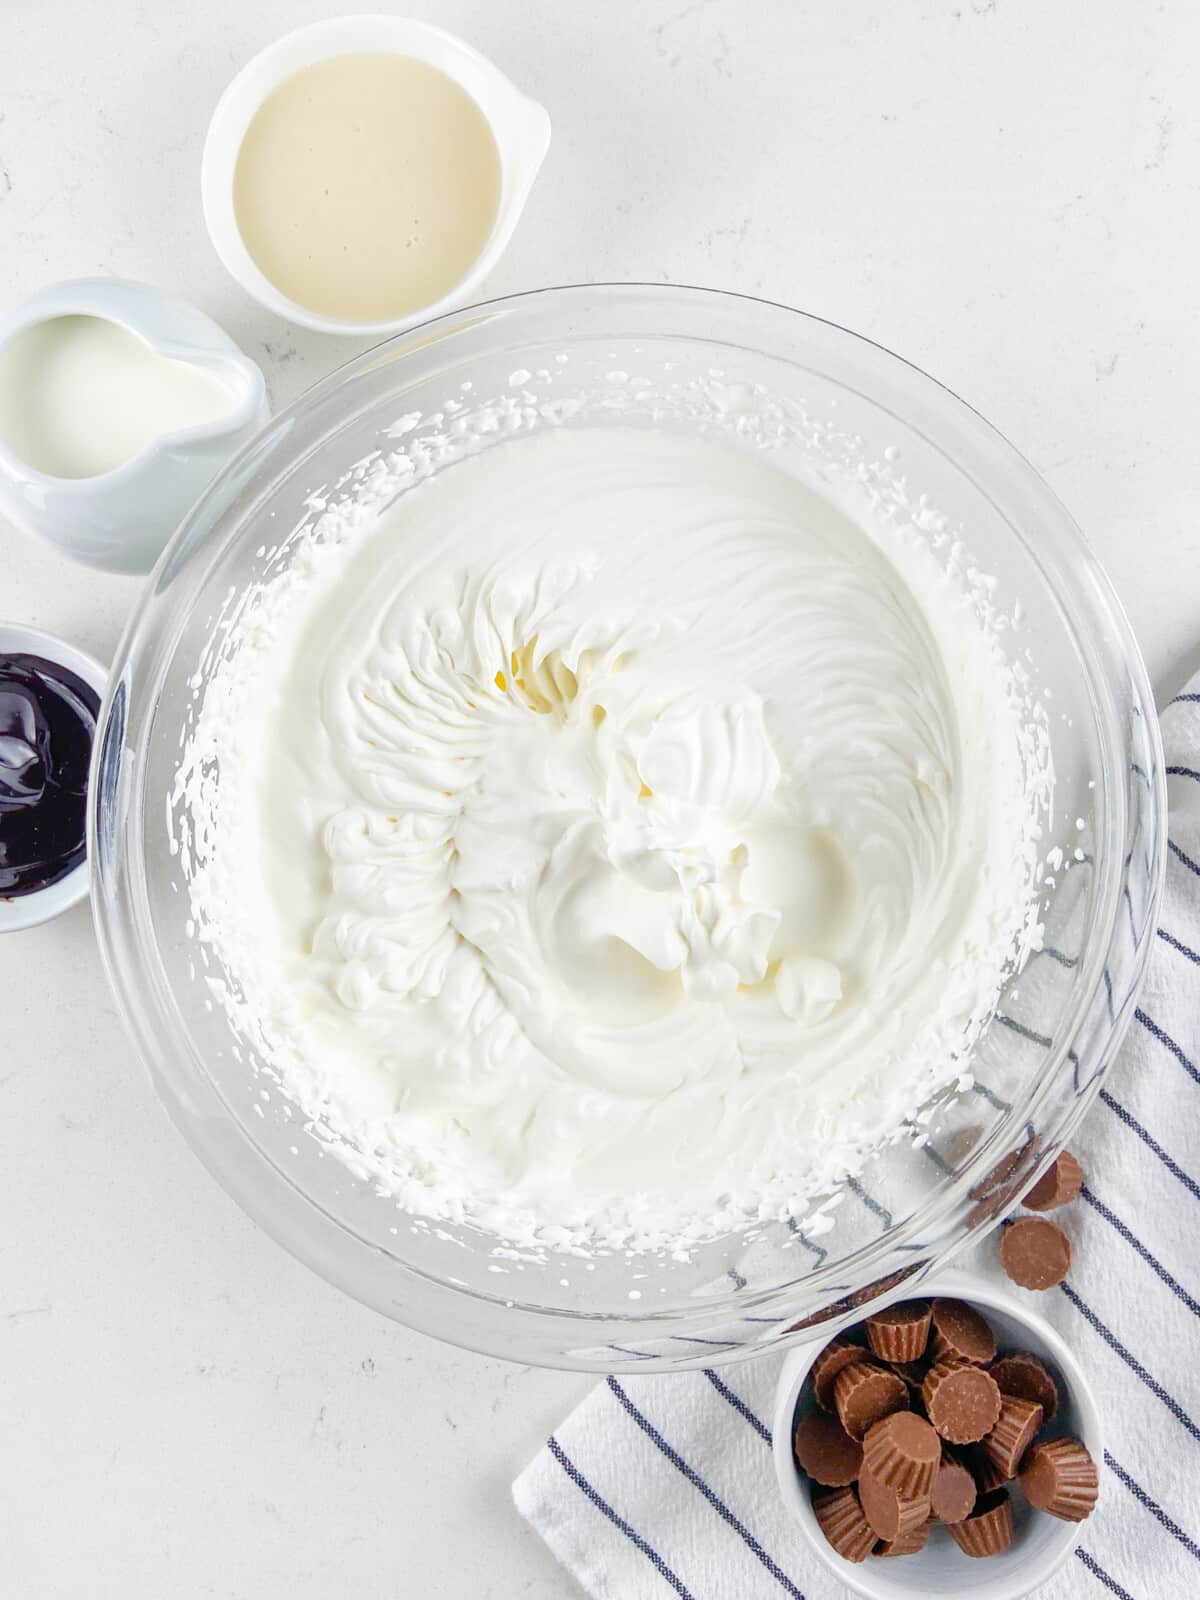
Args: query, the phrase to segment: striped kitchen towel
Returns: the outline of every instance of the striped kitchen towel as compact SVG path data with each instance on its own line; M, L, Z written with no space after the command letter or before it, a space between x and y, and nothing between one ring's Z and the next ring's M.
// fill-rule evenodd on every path
M1075 1141L1088 1181L1069 1223L1078 1247L1069 1279L1037 1301L1092 1373L1108 1436L1100 1506L1085 1526L1076 1558L1040 1592L1045 1600L1181 1600L1200 1593L1200 1186L1200 676L1161 716L1168 776L1170 841L1167 886L1147 984L1119 1060ZM839 1600L847 1592L812 1557L782 1512L773 1474L769 1425L781 1356L772 1356L713 1372L608 1379L568 1418L513 1487L517 1507L588 1593L600 1600ZM961 1264L998 1275L994 1235Z

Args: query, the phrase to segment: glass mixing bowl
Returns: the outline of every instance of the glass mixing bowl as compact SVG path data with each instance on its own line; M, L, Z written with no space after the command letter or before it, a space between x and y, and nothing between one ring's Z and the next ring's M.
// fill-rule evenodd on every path
M902 1277L918 1278L1001 1217L1059 1150L1094 1097L1128 1023L1153 934L1164 852L1164 780L1153 700L1131 631L1109 584L1065 510L1021 456L963 402L892 354L835 326L777 305L707 290L632 285L559 288L512 297L443 317L357 358L276 418L207 491L166 550L118 651L98 742L91 823L94 902L100 942L118 1002L171 1116L218 1180L277 1240L331 1281L395 1320L471 1348L531 1363L598 1370L686 1367L744 1356L848 1321ZM172 853L173 779L216 644L230 632L251 585L285 568L298 538L338 495L403 493L404 473L445 470L483 399L501 419L470 448L501 448L509 434L610 422L713 434L741 447L806 457L805 470L901 494L927 520L961 537L1005 604L1020 601L1026 625L1012 634L1049 712L1057 786L1046 851L1062 850L1064 866L1045 883L1045 947L1011 985L974 1055L974 1082L929 1106L923 1141L891 1144L847 1185L823 1227L771 1224L711 1241L684 1258L495 1251L498 1241L472 1229L407 1215L330 1153L257 1070L254 1049L210 998L211 952L195 940L179 856Z

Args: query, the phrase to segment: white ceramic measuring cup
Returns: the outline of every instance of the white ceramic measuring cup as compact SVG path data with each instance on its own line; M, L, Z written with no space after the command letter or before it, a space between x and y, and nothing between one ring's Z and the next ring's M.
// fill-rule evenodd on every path
M187 510L214 475L269 418L264 376L213 321L190 304L152 286L125 279L96 277L62 282L44 288L0 318L0 350L38 324L73 315L104 319L123 327L160 355L207 371L229 393L229 409L213 420L163 433L130 459L110 471L87 477L56 477L30 466L0 436L0 514L74 559L115 572L142 573L150 569Z
M262 305L290 321L317 331L354 336L380 336L398 333L468 300L495 265L512 237L550 142L550 120L545 108L523 95L497 67L467 43L432 25L391 15L333 17L301 28L277 40L252 59L231 82L214 110L204 149L201 176L202 201L208 231L220 259L237 282ZM242 238L234 210L234 179L238 155L251 120L269 94L284 80L307 67L339 55L394 52L427 63L456 81L476 102L492 129L501 163L501 195L492 234L464 277L447 295L403 317L375 322L351 322L321 315L284 296L257 267Z

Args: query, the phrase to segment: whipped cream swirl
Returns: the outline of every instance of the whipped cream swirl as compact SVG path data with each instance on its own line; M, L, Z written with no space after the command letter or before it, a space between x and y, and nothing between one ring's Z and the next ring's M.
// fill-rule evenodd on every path
M506 1236L675 1245L755 1217L786 1216L892 1132L929 1091L959 1074L1028 935L1036 818L1025 787L1017 707L999 650L921 540L858 523L768 461L709 442L610 428L555 432L504 444L415 487L335 561L323 561L228 663L244 713L222 730L215 849L191 886L202 926L237 979L237 1001L303 1108L352 1144L376 1180L416 1212L473 1220Z

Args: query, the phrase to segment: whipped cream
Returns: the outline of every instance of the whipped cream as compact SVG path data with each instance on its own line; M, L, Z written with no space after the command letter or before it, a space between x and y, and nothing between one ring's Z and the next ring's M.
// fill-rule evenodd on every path
M207 846L189 872L197 925L233 981L215 986L234 1019L320 1132L411 1213L477 1223L508 1239L658 1248L797 1213L895 1133L930 1093L967 1072L972 1044L1037 933L1033 889L1043 794L1031 798L1020 700L995 639L922 538L842 510L764 457L716 443L633 428L556 429L497 445L417 484L350 538L299 559L209 685L185 770L218 760L219 782L205 790Z

